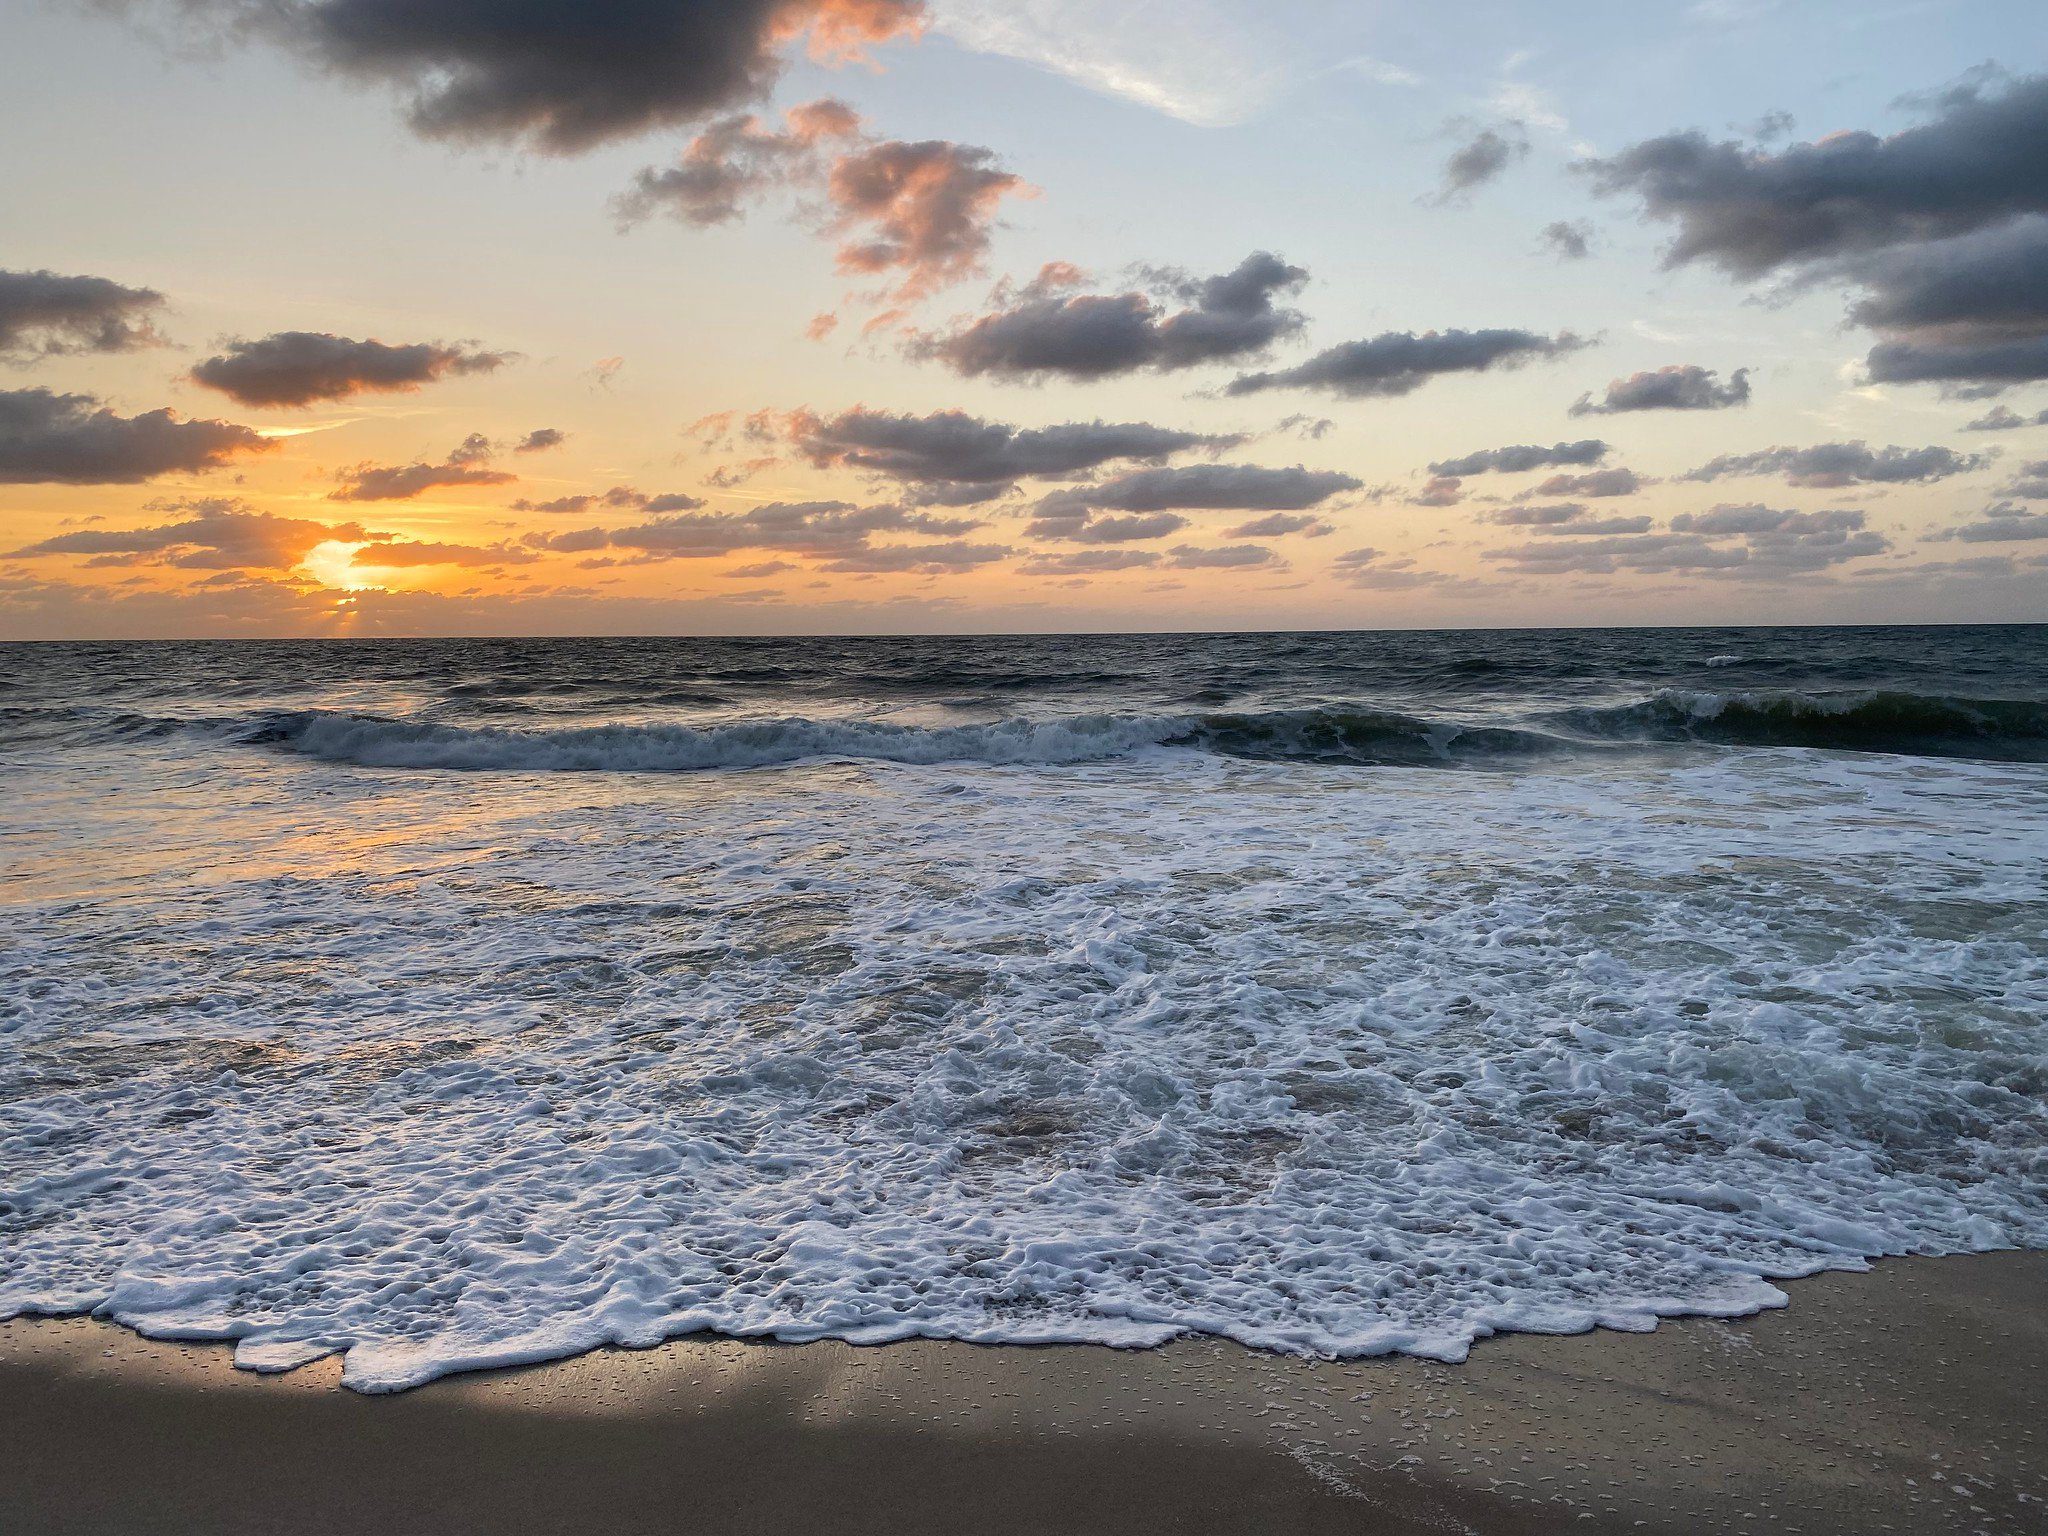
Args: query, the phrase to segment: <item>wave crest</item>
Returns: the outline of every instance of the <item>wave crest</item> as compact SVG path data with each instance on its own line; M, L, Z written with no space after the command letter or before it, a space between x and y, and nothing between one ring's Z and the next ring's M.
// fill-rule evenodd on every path
M1921 755L2037 760L2048 758L2048 704L2036 701L1974 698L1893 690L1817 693L1786 691L1722 692L1668 689L1627 705L1567 710L1554 718L1565 729L1606 740L1697 741L1737 745L1811 747Z

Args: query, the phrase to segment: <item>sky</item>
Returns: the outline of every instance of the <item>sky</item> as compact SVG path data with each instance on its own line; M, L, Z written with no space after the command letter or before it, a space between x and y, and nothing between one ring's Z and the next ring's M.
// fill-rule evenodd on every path
M2048 15L2035 0L1718 0L1551 4L1302 0L626 0L577 6L452 0L28 0L7 10L0 82L0 638L501 634L866 633L2048 620Z

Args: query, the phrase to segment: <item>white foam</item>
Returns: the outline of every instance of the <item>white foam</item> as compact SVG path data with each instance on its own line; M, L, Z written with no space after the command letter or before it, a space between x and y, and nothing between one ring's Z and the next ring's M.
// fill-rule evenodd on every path
M1461 1355L1495 1329L1644 1328L1673 1313L1733 1314L1783 1302L1771 1280L1891 1254L2045 1243L2048 775L2038 768L1764 752L1516 774L1439 774L1161 755L1144 767L813 766L737 776L472 779L371 775L309 759L246 752L207 771L113 749L12 778L19 864L58 896L15 885L0 971L0 1312L96 1310L149 1333L239 1340L238 1363L270 1371L343 1350L351 1386L392 1391L447 1372L685 1334L1151 1343L1193 1329L1299 1353ZM105 862L62 867L89 834Z

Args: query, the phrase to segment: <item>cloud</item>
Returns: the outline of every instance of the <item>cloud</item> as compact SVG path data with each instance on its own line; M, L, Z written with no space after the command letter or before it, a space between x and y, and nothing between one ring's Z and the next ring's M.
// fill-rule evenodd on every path
M1362 485L1355 477L1337 472L1241 465L1203 464L1135 471L1101 482L1053 492L1038 501L1026 535L1091 543L1125 542L1165 537L1189 526L1180 513L1188 510L1301 511Z
M197 569L288 569L299 564L313 547L329 541L358 542L378 537L354 522L333 524L252 511L235 499L207 498L199 501L160 503L164 509L190 510L197 515L174 522L128 530L92 529L63 534L9 552L9 559L83 554L102 564L147 563Z
M1018 380L1056 376L1076 380L1093 380L1146 370L1167 371L1253 356L1303 329L1303 316L1275 302L1300 290L1308 273L1261 250L1250 255L1230 271L1199 279L1174 271L1155 271L1151 287L1114 294L1062 293L1076 275L1069 267L1052 267L1022 291L1019 301L938 335L923 335L913 341L913 355L936 357L961 374Z
M141 482L164 474L197 473L223 466L239 454L265 452L275 445L247 426L209 419L179 419L168 407L125 418L94 397L35 388L0 392L0 483L120 484Z
M1189 519L1176 513L1164 511L1124 515L1098 515L1085 508L1047 512L1029 522L1024 531L1027 537L1057 539L1090 544L1112 544L1143 541L1167 537L1188 527Z
M602 493L568 495L544 501L518 500L512 504L514 510L552 514L578 515L597 509L620 509L664 513L698 509L706 504L701 498L685 493L667 493L651 496L628 486L616 486Z
M1285 72L1277 56L1281 33L1227 0L1179 0L1167 20L1145 9L1068 0L947 0L933 7L936 27L970 48L1013 57L1056 72L1094 89L1191 123L1211 127L1233 125L1253 116L1279 87Z
M1315 389L1350 399L1407 395L1440 374L1518 367L1537 358L1567 355L1589 344L1569 332L1550 337L1518 329L1492 329L1476 331L1393 332L1332 347L1287 370L1238 376L1224 391L1234 397L1277 388Z
M888 141L865 146L838 157L830 169L825 190L835 213L831 228L846 237L836 253L841 272L866 275L904 274L895 295L914 299L978 270L989 247L996 211L1003 198L1026 191L1022 178L997 168L992 150L940 140L914 142Z
M1560 503L1520 504L1496 509L1487 515L1487 520L1500 525L1548 527L1580 519L1587 510L1583 503L1564 502Z
M63 275L47 270L20 271L0 270L0 359L26 361L49 356L126 352L165 344L150 317L164 302L163 296L152 289L129 287L98 276Z
M1667 529L1612 536L1553 539L1486 551L1484 557L1524 574L1698 573L1766 580L1784 580L1886 552L1891 547L1881 534L1865 529L1862 511L1834 510L1809 513L1750 505L1720 505L1704 513L1675 516Z
M1014 552L1005 546L949 542L927 545L866 546L834 559L818 567L823 571L837 573L904 573L937 574L967 569L1005 559Z
M1475 451L1459 457L1431 463L1427 468L1435 476L1466 477L1487 472L1519 473L1540 468L1597 465L1610 450L1610 445L1600 439L1585 439L1571 442L1559 442L1547 447L1532 445L1513 445Z
M1462 479L1452 476L1434 476L1412 495L1404 498L1409 504L1430 507L1443 507L1459 504L1464 498Z
M695 136L672 167L643 169L612 207L623 226L660 212L700 228L737 220L750 200L778 187L814 191L824 199L823 230L838 239L837 264L841 272L863 275L903 274L893 296L899 300L916 299L978 270L988 252L999 206L1006 197L1030 195L1032 188L997 164L992 150L945 140L876 140L863 135L861 118L846 104L827 98L792 107L779 130L748 113L720 118ZM807 334L819 340L838 323L835 315L816 316ZM828 159L822 151L829 142L844 146Z
M1312 537L1327 536L1335 531L1331 525L1312 514L1304 513L1274 512L1224 530L1224 537L1246 539L1279 537L1297 533Z
M1634 494L1645 483L1635 472L1625 467L1612 467L1579 474L1562 474L1549 477L1522 494L1531 497L1572 497L1607 498Z
M1122 570L1156 565L1162 558L1159 552L1122 549L1090 549L1070 552L1042 552L1031 555L1020 568L1025 574L1062 576L1102 574Z
M629 551L643 560L716 557L747 549L774 550L817 558L853 558L870 552L869 535L886 530L950 539L983 526L975 519L940 517L895 505L862 506L830 500L768 503L738 513L690 511L627 527L529 533L523 541L531 548L576 554L604 548Z
M1994 406L1982 416L1966 422L1962 430L1975 431L1997 431L2012 430L2032 425L2048 425L2048 408L2030 418L2015 412L2003 404Z
M447 565L466 567L483 567L532 563L541 557L532 550L509 545L480 546L456 543L396 540L368 545L353 551L351 565L384 568L406 568Z
M1155 463L1189 450L1224 450L1242 440L1234 435L1204 434L1141 423L1073 422L1038 428L1021 428L951 410L916 416L857 407L828 418L804 410L790 414L783 429L790 443L816 468L850 468L922 488L935 501L960 505L995 499L1024 478L1067 478L1122 461Z
M614 210L622 223L631 223L660 212L697 227L707 227L740 219L747 201L769 189L823 175L816 151L825 140L855 137L862 121L850 107L833 99L821 99L789 109L782 130L771 129L752 113L731 114L712 123L690 141L673 167L641 169L630 189L614 201Z
M518 478L514 474L485 467L495 448L483 434L471 434L438 465L420 462L399 466L382 466L364 462L338 472L339 487L328 495L329 500L359 502L409 499L437 487L505 484Z
M1297 511L1316 506L1342 492L1361 488L1362 482L1348 474L1332 471L1313 471L1301 466L1274 468L1249 465L1199 464L1134 471L1099 483L1053 492L1038 503L1039 514L1072 509L1125 511L1200 510Z
M1543 247L1559 261L1575 261L1587 259L1591 255L1592 225L1585 220L1569 221L1559 220L1546 225L1539 233L1539 239Z
M374 340L354 340L325 333L287 330L254 341L234 340L224 353L203 360L190 371L194 381L251 407L299 406L374 392L408 392L447 376L492 371L512 360L512 354L437 343L387 344Z
M1171 550L1167 564L1181 569L1237 569L1272 566L1279 563L1278 556L1271 550L1255 544L1246 544L1209 548L1181 545Z
M1865 365L1873 383L1933 381L1986 393L2012 384L2048 378L2048 218L2031 218L1947 240L1846 258L1832 271L1864 288L1864 296L1850 307L1850 319L1877 331L1882 339L1869 353Z
M1874 451L1860 440L1798 448L1780 446L1745 454L1722 455L1681 477L1686 481L1707 482L1733 476L1782 474L1788 484L1829 489L1859 483L1926 483L1977 470L1990 461L1985 454L1962 454L1938 445L1913 450L1893 445Z
M1527 155L1530 145L1517 122L1482 129L1453 152L1443 166L1439 201L1456 198L1498 178L1513 162Z
M1609 381L1602 401L1595 404L1590 393L1581 396L1570 408L1569 415L1612 414L1651 410L1711 410L1746 405L1751 397L1748 368L1736 369L1725 383L1718 382L1718 371L1691 364L1675 364Z
M1980 520L1956 526L1937 537L1974 543L1989 542L2000 543L2048 539L2048 514L2024 508L2002 501L1986 509Z
M1592 536L1642 533L1650 529L1653 521L1648 515L1589 517L1583 503L1565 502L1503 507L1490 512L1486 520L1498 525L1540 528L1547 535Z
M565 441L567 434L559 429L549 427L532 430L512 448L513 453L526 454L544 451L558 446Z
M1419 568L1411 557L1391 557L1376 548L1364 547L1344 552L1335 558L1331 567L1348 585L1365 590L1411 590L1427 588L1449 588L1478 586L1469 579Z
M1664 262L1669 267L1705 260L1739 278L1755 278L1783 266L1965 233L2048 207L2048 75L2014 78L1994 93L1973 82L1939 95L1932 120L1892 136L1847 131L1773 152L1731 141L1713 142L1697 131L1663 135L1583 166L1599 192L1637 196L1650 216L1677 226Z
M343 78L390 85L409 96L408 122L421 135L458 141L523 144L548 153L573 154L619 139L698 120L764 95L779 76L788 47L805 39L812 57L829 61L858 58L871 46L918 31L924 15L918 0L629 0L611 5L496 4L481 0L303 0L286 6L239 0L183 0L186 9L217 19L234 35L267 38Z

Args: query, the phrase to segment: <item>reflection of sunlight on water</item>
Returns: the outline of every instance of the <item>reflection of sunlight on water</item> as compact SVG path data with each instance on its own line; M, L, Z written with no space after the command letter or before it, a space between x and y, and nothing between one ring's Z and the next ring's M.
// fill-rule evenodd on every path
M299 567L328 587L351 591L369 590L380 584L363 574L363 569L351 563L355 551L363 547L361 543L330 540L314 546L303 559Z

